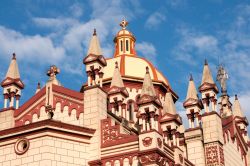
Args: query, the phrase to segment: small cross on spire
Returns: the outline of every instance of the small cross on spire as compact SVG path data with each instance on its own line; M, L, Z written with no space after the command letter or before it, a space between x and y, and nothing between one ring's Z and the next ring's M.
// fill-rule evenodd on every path
M120 24L120 27L121 25L122 29L126 29L126 28L128 24L128 22L124 19L123 19Z

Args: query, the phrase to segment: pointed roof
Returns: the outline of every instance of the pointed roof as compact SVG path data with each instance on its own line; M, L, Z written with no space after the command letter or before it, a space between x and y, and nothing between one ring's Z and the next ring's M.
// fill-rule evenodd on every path
M18 66L16 59L16 56L14 52L13 55L13 56L11 61L7 72L5 78L10 77L8 78L16 79L20 78L20 76Z
M163 106L163 116L166 112L167 113L174 115L177 114L176 107L173 100L172 95L170 92L167 92L165 96L165 98Z
M19 88L23 89L24 87L24 85L20 78L20 75L17 62L16 60L16 56L14 52L13 55L13 56L11 61L7 72L5 78L1 83L1 86L4 87L14 84L18 86Z
M195 83L194 83L192 75L190 75L190 77L187 93L186 100L191 99L189 98L196 99L198 100L198 95L196 90Z
M152 96L156 96L156 94L152 81L151 77L149 73L149 69L150 68L146 67L146 73L144 77L142 89L141 96L146 95Z
M115 63L115 68L111 82L110 88L108 92L109 95L114 94L122 93L126 98L127 96L128 98L129 94L127 90L124 86L124 84L118 67L118 62Z
M90 42L89 47L87 54L87 55L91 54L98 55L102 55L101 46L100 48L99 40L97 36L96 29L94 29L94 32Z
M211 74L210 68L209 68L207 60L205 60L205 62L203 70L202 80L201 85L205 83L215 84L214 83L213 78Z
M100 62L104 67L105 65L106 67L107 63L105 59L102 55L101 46L100 48L99 40L97 36L96 30L94 28L94 32L90 42L89 47L87 54L87 56L83 59L83 63L86 64L91 63L96 61Z
M113 86L120 87L124 87L124 84L118 67L118 62L115 63L115 68L112 79L111 84L111 88Z
M244 117L243 111L242 111L240 103L238 99L237 95L235 95L235 100L233 106L233 115L235 116Z

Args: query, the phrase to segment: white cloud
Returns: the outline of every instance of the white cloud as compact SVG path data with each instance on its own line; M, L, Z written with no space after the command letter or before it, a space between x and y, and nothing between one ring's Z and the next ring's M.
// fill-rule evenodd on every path
M69 8L73 16L77 18L82 16L83 14L83 6L79 3L75 3L71 6L69 7L71 8Z
M191 65L196 65L197 61L192 60L195 58L204 59L206 55L211 56L209 55L217 56L218 54L218 42L217 38L211 35L202 33L182 27L177 31L180 35L181 40L173 50L172 52L175 58L175 59L180 60Z
M136 50L142 54L142 56L146 57L149 60L154 64L156 64L156 57L157 53L155 48L153 44L151 43L146 42L142 41L144 42L138 43L136 45Z
M154 12L156 13L151 14L146 21L145 25L146 27L147 28L152 29L157 28L160 24L166 20L166 16L162 13L158 12Z
M52 40L50 38L37 35L32 36L24 35L14 30L8 29L2 26L0 26L0 46L1 54L4 55L11 55L14 51L17 55L19 60L20 59L24 59L27 61L31 61L35 62L39 61L41 63L47 63L53 61L60 61L65 57L65 53L64 48L60 47L54 45Z
M34 23L38 26L45 28L62 29L67 27L78 23L79 22L75 19L71 18L63 18L65 17L59 18L47 18L39 17L35 17L32 19Z

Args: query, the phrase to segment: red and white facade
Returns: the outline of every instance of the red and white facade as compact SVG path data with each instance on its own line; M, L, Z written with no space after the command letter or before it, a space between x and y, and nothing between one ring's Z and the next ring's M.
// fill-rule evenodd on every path
M229 100L229 96L225 94L218 96L219 90L214 82L207 61L204 66L202 80L199 90L201 98L199 98L192 76L190 79L187 92L187 98L183 104L190 125L185 129L182 120L175 106L178 97L163 74L159 71L147 60L138 56L136 52L136 37L126 29L128 23L124 20L119 24L122 28L114 38L115 49L113 58L105 58L102 53L96 31L93 34L87 55L83 58L83 62L86 67L87 82L81 87L79 92L63 87L55 76L61 71L55 66L51 66L47 73L49 79L44 87L38 85L35 95L19 107L19 101L21 97L21 91L24 87L19 73L15 53L13 56L6 77L2 82L4 101L0 116L0 166L12 166L17 165L28 166L43 165L41 166L62 165L82 166L86 165L95 166L126 166L149 165L174 166L250 166L250 143L247 131L248 122L242 111L237 95L233 104Z

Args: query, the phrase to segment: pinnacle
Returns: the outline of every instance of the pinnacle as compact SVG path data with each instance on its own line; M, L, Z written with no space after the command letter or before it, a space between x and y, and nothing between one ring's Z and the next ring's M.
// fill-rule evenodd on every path
M156 94L152 81L149 71L149 69L150 68L146 67L146 73L144 78L143 83L142 89L141 96L146 94L147 95L152 96L156 96Z

